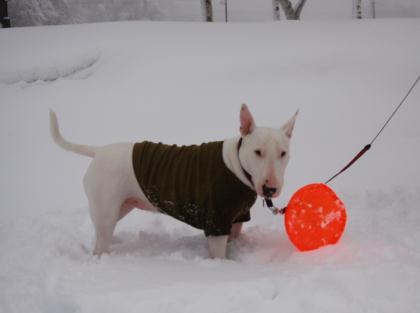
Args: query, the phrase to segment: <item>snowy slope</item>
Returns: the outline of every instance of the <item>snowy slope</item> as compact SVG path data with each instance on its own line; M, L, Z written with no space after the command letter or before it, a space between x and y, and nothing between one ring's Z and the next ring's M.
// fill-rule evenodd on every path
M65 136L73 141L99 145L117 141L139 141L145 139L181 144L216 140L237 135L239 103L247 101L259 125L279 126L300 107L300 113L292 144L292 157L287 173L285 190L276 202L281 206L299 186L328 178L370 140L420 72L420 20L369 21L242 24L143 23L135 22L13 29L0 31L0 63L0 141L2 149L0 167L0 312L337 312L419 312L418 292L420 285L420 168L417 163L420 158L420 89L416 90L368 154L356 165L331 185L347 205L348 221L346 232L338 245L307 253L297 253L285 236L282 217L274 217L258 201L252 211L253 220L245 227L242 237L229 245L230 261L208 260L203 233L167 217L138 211L130 213L117 227L113 254L98 260L90 256L93 234L81 181L89 159L62 151L51 142L48 129L48 108L56 109Z

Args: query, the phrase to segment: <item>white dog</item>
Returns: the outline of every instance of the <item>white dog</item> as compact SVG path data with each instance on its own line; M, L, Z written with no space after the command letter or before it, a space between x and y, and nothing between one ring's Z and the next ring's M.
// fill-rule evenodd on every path
M50 124L52 137L59 146L70 151L93 158L84 178L84 187L89 203L91 217L96 230L96 243L93 253L97 255L108 253L113 232L118 221L135 208L164 213L172 216L193 226L204 230L208 240L210 258L225 258L228 239L237 237L240 233L243 223L250 219L249 211L256 199L257 195L267 198L277 197L282 189L284 174L289 158L289 143L298 112L281 128L271 128L257 127L247 106L243 103L240 113L240 136L223 141L198 145L178 147L147 142L139 143L118 143L97 147L70 143L61 136L56 115L50 110Z

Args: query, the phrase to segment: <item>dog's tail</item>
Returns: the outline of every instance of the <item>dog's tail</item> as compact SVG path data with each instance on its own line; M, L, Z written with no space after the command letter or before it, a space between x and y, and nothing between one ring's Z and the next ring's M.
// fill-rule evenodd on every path
M50 129L51 135L55 143L62 148L66 150L71 151L75 153L91 157L94 158L95 154L97 148L92 146L76 144L70 142L63 138L60 132L57 117L54 111L50 109Z

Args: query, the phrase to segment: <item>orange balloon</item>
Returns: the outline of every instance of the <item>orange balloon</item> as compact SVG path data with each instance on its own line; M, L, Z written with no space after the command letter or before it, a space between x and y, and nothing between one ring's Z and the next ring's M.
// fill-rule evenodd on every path
M285 227L289 238L299 251L305 251L314 250L326 245L335 244L341 237L344 231L346 222L346 210L344 204L338 197L331 188L324 184L320 183L316 183L307 185L298 190L292 197L288 204L285 214Z

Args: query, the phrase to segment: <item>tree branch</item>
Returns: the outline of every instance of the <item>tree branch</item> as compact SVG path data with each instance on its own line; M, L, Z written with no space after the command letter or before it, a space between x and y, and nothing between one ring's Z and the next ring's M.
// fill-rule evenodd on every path
M295 15L296 19L300 19L301 12L307 0L300 0L300 1L296 6L295 11Z
M290 20L296 19L295 18L295 16L293 7L290 1L288 0L278 0L285 14L287 19Z

